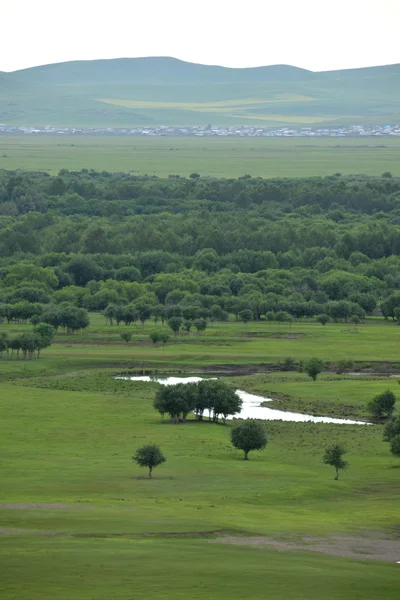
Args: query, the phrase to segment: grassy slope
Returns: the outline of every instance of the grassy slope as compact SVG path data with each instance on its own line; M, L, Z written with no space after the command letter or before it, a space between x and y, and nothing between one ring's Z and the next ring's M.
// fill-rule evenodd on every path
M92 314L92 325L85 335L63 336L36 361L1 361L2 382L0 389L2 456L2 502L72 505L68 508L1 508L2 597L8 600L116 598L196 598L260 598L268 589L268 597L340 599L351 589L353 599L397 598L398 565L360 561L300 552L282 552L214 544L197 537L167 539L159 534L220 531L274 535L357 533L374 530L395 533L398 522L398 461L390 457L379 426L342 426L268 422L269 446L245 463L229 443L229 426L195 423L180 426L162 424L151 406L157 384L118 382L111 378L112 373L127 367L130 361L156 360L158 364L190 366L223 362L253 362L291 355L298 359L313 354L349 355L348 334L341 325L298 325L306 335L297 339L248 337L249 331L271 332L271 325L216 324L203 335L193 335L191 345L177 340L165 349L149 347L146 337L151 325L136 328L132 345L121 345L117 328L104 327L102 318ZM397 387L394 381L372 381L321 378L316 384L296 373L237 378L241 386L261 393L269 389L292 395L299 408L320 398L345 412L350 404L358 410L364 398L387 386ZM399 328L388 324L360 326L360 334L351 334L352 357L378 356L382 360L393 356ZM149 482L144 471L133 465L130 458L135 447L152 440L160 444L168 459ZM350 468L335 483L332 470L320 462L325 445L336 441L346 444ZM108 371L84 371L85 367L113 365ZM31 372L41 377L33 379L19 379ZM65 370L65 375L48 375ZM272 325L274 336L280 330Z
M399 65L347 71L316 73L286 66L265 67L254 69L230 69L186 63L170 58L149 59L119 59L112 61L86 61L44 66L2 75L0 91L0 121L9 124L21 124L69 126L202 125L240 125L245 124L271 126L290 124L302 125L324 123L382 122L386 123L398 121ZM220 102L219 108L198 105L216 101ZM23 85L23 91L18 88L10 89L10 83ZM153 106L154 102L169 102L170 106L163 105ZM185 108L178 104L183 102L193 103ZM238 100L238 106L232 106L232 100Z
M269 597L340 599L351 585L353 598L397 598L398 566L315 555L304 552L277 553L273 551L214 545L200 539L164 539L159 533L175 532L230 531L278 535L353 533L373 529L393 531L397 520L398 475L377 426L347 427L325 425L268 423L269 445L263 453L254 453L246 464L229 444L229 427L195 423L180 427L161 423L150 406L156 385L132 384L132 393L102 393L90 391L94 380L89 377L78 392L37 389L7 384L1 385L2 435L4 442L2 474L2 497L5 502L69 504L71 509L0 509L1 525L5 528L2 540L3 599L76 598L132 598L160 597L171 598L259 598L267 588ZM130 457L135 446L154 440L160 443L168 459L150 482L141 469L132 465ZM334 441L346 442L350 467L338 483L333 480L333 472L320 462L325 445ZM124 537L97 539L98 535L120 534ZM155 538L142 537L144 532L156 534Z
M131 172L135 174L154 174L161 176L176 174L186 176L195 171L204 176L237 177L246 174L265 177L290 177L323 176L339 172L345 174L361 173L378 176L387 170L400 176L400 139L394 138L376 140L330 139L270 139L160 138L96 137L34 136L24 135L7 136L1 135L0 140L0 167L8 170L19 169L46 171L56 173L63 168L74 170L89 168L100 170Z

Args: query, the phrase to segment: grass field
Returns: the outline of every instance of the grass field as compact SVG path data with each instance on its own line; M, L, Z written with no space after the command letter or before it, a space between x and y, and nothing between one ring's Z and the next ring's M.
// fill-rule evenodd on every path
M358 333L348 333L343 325L295 324L289 337L287 328L262 324L215 324L202 335L181 336L160 348L150 346L147 337L152 325L135 328L131 344L120 343L118 328L105 327L103 317L92 315L90 328L85 334L63 335L35 361L2 360L0 392L2 446L0 520L2 576L0 588L6 600L144 598L179 599L299 598L331 600L347 598L382 599L398 598L400 549L398 510L400 462L389 454L380 425L350 426L276 422L266 423L269 442L265 451L252 453L247 463L229 443L229 425L192 422L185 425L164 424L151 406L158 384L113 380L112 375L128 368L195 370L208 365L269 365L289 355L299 360L314 354L327 360L350 357L359 362L368 360L373 368L382 367L381 361L396 361L397 326L377 321L358 328ZM350 414L365 415L365 400L389 386L396 394L398 381L386 377L324 375L314 383L302 373L273 372L229 378L232 384L262 394L275 393L281 408L327 410L343 416ZM155 470L153 480L130 460L135 448L151 440L160 444L168 462ZM321 463L325 446L337 442L345 444L350 467L335 482L333 469ZM390 558L374 560L378 544L390 545ZM298 543L297 549L277 552L273 544ZM315 552L316 539L329 545L329 551Z
M379 175L386 171L400 176L400 138L367 138L362 140L345 138L327 139L288 138L282 139L235 138L231 139L201 138L160 138L88 136L83 137L19 135L11 136L0 135L0 168L11 170L17 169L47 171L54 174L63 168L71 170L89 169L128 172L135 174L153 174L163 177L173 174L184 176L196 171L203 176L236 177L246 174L263 177L291 177L324 176L336 173Z

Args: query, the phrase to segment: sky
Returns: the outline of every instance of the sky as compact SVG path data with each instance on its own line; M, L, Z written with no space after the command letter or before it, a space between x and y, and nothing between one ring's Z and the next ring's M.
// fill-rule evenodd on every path
M33 66L72 60L148 56L172 56L186 61L235 67L244 67L277 64L288 64L317 71L400 63L400 0L240 0L82 0L0 0L0 71L11 71Z

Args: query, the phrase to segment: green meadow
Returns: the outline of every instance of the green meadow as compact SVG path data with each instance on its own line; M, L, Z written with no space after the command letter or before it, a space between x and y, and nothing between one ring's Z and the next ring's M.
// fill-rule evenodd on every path
M288 138L184 138L109 136L39 136L27 135L0 135L0 169L13 170L17 169L43 171L55 174L64 168L70 170L93 169L101 171L129 172L134 175L148 174L163 177L173 174L184 176L197 172L203 176L224 177L237 177L247 174L256 177L295 177L324 176L336 173L378 175L388 171L400 176L400 138L367 138L363 139L337 138L332 139Z
M246 391L274 397L273 405L282 409L367 419L365 404L375 394L389 388L397 394L397 354L399 327L376 319L357 327L303 323L288 326L229 323L211 325L203 334L177 335L164 347L153 346L147 336L153 325L134 326L132 341L126 345L118 336L126 327L106 326L101 316L91 314L91 325L84 334L60 334L38 360L11 360L3 356L0 362L1 437L2 441L0 521L2 574L0 589L5 600L65 599L224 598L315 598L327 600L350 597L368 599L398 598L400 553L398 509L400 462L390 455L387 443L382 441L382 425L341 425L266 421L269 443L264 451L251 453L248 463L230 444L231 422L226 425L190 421L185 425L164 424L151 405L159 384L114 380L113 375L129 372L212 372L211 368L234 372L226 381ZM352 359L363 374L336 374L333 366L314 383L303 373L276 370L285 357L292 356L296 362L315 355L330 363L343 359ZM152 480L130 459L135 449L146 442L159 443L168 461L156 469ZM333 469L321 462L325 447L333 443L345 444L349 466L335 482ZM376 559L377 543L389 546L387 556ZM22 331L28 326L2 324L0 330ZM326 542L328 550L317 552L317 545ZM247 374L240 377L238 368L247 367Z

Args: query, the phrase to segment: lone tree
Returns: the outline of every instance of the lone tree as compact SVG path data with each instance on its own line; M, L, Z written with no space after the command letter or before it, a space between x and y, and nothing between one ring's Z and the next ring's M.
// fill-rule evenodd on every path
M370 413L377 419L386 418L390 418L393 413L396 401L396 397L394 393L390 390L386 390L385 392L376 396L368 403L367 408Z
M232 445L236 448L244 451L244 460L248 460L248 453L253 450L260 450L266 447L268 442L264 426L261 422L254 420L246 420L239 424L231 430L231 439Z
M316 321L320 323L320 324L324 326L329 322L331 321L331 318L326 314L321 314L316 317Z
M326 448L323 460L325 464L333 466L336 471L335 481L339 479L339 470L344 469L348 466L348 463L343 459L343 455L347 452L344 448L338 444L334 445Z
M136 453L132 457L133 461L137 463L139 466L148 467L149 469L149 478L153 477L152 476L152 471L155 467L164 462L167 462L158 445L152 444L148 444L150 445L145 445L137 449Z
M322 360L317 358L313 357L304 365L304 371L314 380L312 381L316 381L318 375L323 371L324 363Z

